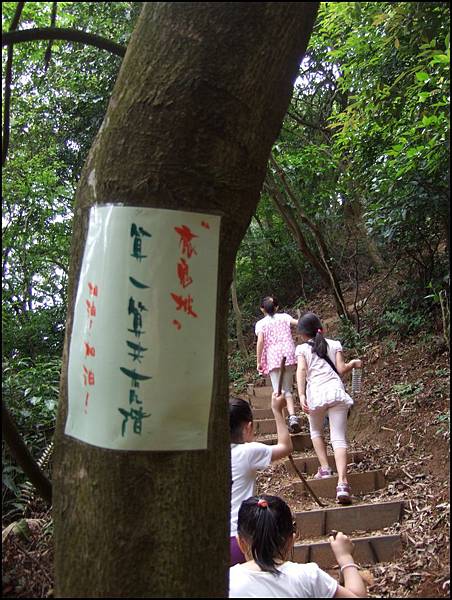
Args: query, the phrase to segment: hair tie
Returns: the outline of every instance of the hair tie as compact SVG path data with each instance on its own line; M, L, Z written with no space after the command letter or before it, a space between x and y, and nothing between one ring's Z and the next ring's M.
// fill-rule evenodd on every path
M268 507L268 502L264 499L259 499L257 504L259 507L266 508Z

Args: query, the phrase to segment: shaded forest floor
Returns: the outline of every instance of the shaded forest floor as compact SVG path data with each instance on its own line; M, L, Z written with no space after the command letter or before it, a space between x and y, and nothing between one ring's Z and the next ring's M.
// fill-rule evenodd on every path
M387 476L388 486L363 498L367 502L400 499L405 500L405 510L401 524L385 529L382 533L400 532L403 540L403 553L394 563L382 563L369 567L371 583L369 592L372 597L449 597L449 420L449 356L439 337L430 336L412 336L402 341L390 338L371 344L363 357L364 371L362 391L353 408L349 422L349 436L352 450L364 450L367 459L352 468L359 470L383 468ZM53 553L52 524L50 514L40 502L36 500L30 506L25 524L15 530L3 529L3 593L4 597L43 598L53 596ZM258 491L275 494L285 498L293 510L309 509L309 500L299 501L292 492L289 477L282 463L277 463L258 476ZM334 312L326 296L320 296L308 306L326 320L331 338L336 334ZM249 372L250 382L256 374ZM307 433L307 421L303 422Z

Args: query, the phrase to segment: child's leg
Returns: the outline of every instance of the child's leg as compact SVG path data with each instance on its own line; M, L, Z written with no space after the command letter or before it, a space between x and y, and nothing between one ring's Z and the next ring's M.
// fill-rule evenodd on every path
M272 384L273 392L277 392L278 391L279 379L280 370L281 369L277 368L272 370L269 373L270 379Z
M294 402L293 397L293 379L295 366L290 365L292 366L286 367L283 377L283 381L282 390L284 392L287 405L287 409L290 416L295 414Z
M318 410L308 415L310 430L310 434L315 452L322 468L328 468L329 466L325 443L323 437L323 422L326 411L326 410Z
M348 407L342 404L339 404L329 409L328 413L330 425L330 439L333 447L338 477L338 484L343 483L347 483L347 449L348 445L346 439L346 432Z

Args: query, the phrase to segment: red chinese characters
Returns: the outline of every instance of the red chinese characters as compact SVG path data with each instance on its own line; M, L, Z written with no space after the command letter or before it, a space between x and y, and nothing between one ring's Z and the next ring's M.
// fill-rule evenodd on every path
M95 376L94 371L88 361L96 356L95 347L85 340L84 343L84 357L87 363L82 365L83 386L88 389L85 394L84 409L85 414L87 414L91 388L94 388L95 384ZM89 298L85 300L89 319L88 334L89 336L96 314L96 308L93 297L98 297L99 291L98 286L88 281L88 290Z
M180 227L174 227L175 231L179 234L180 238L180 245L182 254L187 256L187 258L191 258L192 254L197 254L195 248L192 246L191 241L198 236L192 232L188 226L184 225Z
M181 286L184 288L191 284L193 281L192 277L189 274L189 267L187 263L184 258L181 258L177 266L177 273Z
M193 282L193 278L190 274L190 266L189 262L193 255L197 256L197 251L193 244L193 239L200 237L195 233L187 225L183 224L173 228L179 237L179 247L182 255L177 264L176 271L179 282L179 286L184 290L190 286ZM194 299L191 294L186 295L172 291L171 296L175 304L176 311L182 311L189 316L197 319L198 313L194 310L193 305ZM182 327L182 323L175 318L172 323L179 331ZM209 224L202 222L203 227Z
M193 316L193 317L197 318L198 316L193 310L192 306L193 298L189 295L185 298L180 295L175 294L171 292L171 295L177 306L176 310L182 310L189 315Z

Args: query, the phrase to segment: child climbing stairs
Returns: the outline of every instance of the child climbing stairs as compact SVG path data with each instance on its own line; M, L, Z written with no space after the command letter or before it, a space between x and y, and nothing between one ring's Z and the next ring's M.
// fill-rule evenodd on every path
M365 457L361 451L350 452L348 459L353 471L347 474L353 491L353 504L349 506L339 506L335 504L337 476L333 476L320 479L310 477L318 471L319 463L313 452L311 440L306 431L292 436L294 450L294 463L298 470L307 478L310 487L326 506L321 508L313 504L305 485L298 476L291 462L286 459L283 463L290 477L290 495L297 502L289 502L296 518L298 535L294 550L294 560L298 562L317 562L321 568L330 569L335 566L335 560L326 537L332 529L351 535L355 548L355 560L363 566L384 562L394 561L401 550L401 538L399 533L385 534L382 530L393 527L396 523L400 523L403 511L403 501L382 502L378 500L378 490L383 490L387 484L383 469L353 470ZM258 387L251 384L248 388L248 396L253 412L256 440L269 444L276 443L276 427L269 408L272 390L271 386ZM335 471L334 455L328 457L331 468ZM294 509L294 504L303 506L303 510ZM372 496L371 501L364 500L368 495Z

